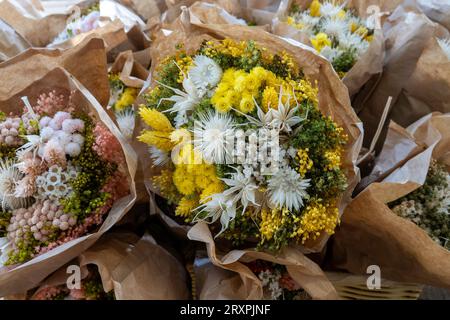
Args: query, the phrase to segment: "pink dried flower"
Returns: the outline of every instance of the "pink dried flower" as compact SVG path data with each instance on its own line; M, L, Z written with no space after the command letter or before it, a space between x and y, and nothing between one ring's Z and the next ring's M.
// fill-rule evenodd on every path
M66 159L65 152L64 148L60 145L59 141L55 139L50 139L52 140L48 141L44 148L43 155L43 159L50 165L59 165L63 167L65 167L66 163Z
M57 95L55 90L48 93L43 93L38 97L34 111L39 114L44 115L42 114L52 115L60 110L65 109L64 96L62 95Z
M95 142L93 148L100 157L109 162L112 162L118 164L122 164L125 160L120 143L117 139L103 124L97 123L95 127L93 132L95 137Z

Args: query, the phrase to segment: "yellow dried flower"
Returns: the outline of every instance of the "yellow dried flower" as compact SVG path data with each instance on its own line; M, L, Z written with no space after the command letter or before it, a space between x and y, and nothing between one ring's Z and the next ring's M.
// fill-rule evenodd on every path
M164 114L160 112L155 109L148 108L143 106L142 105L139 111L140 115L144 122L155 130L160 131L170 132L174 130L173 126L171 125L170 121Z
M137 96L138 92L136 88L127 87L120 96L120 98L115 102L114 107L116 111L120 111L132 105L134 102Z
M304 149L298 149L297 156L298 154L299 164L298 171L302 178L303 177L304 177L307 172L311 169L313 165L313 161L309 158L308 154L309 150L310 149L306 148Z
M297 230L292 233L291 238L298 238L303 244L309 239L315 240L324 232L332 235L336 226L339 222L339 212L337 207L333 204L324 203L319 199L318 199L311 202L304 210L302 216L294 219L298 226Z
M321 5L319 1L317 0L313 0L309 8L310 10L310 15L314 17L320 17L321 15L320 8L321 10Z
M154 146L161 150L166 151L171 151L174 145L170 138L170 133L162 131L155 131L145 130L139 137L138 135L138 140L151 146Z
M331 46L331 41L328 37L326 33L321 32L310 38L311 43L315 49L319 52L326 46Z
M182 197L178 204L177 208L175 210L175 215L180 216L185 218L189 218L191 214L192 211L199 206L199 201L198 196L186 196Z

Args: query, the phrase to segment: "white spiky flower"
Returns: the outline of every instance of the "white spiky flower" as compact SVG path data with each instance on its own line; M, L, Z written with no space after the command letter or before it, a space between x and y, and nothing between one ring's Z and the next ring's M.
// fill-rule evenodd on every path
M324 2L323 2L320 7L320 12L322 16L331 16L333 17L339 14L340 11L345 7L346 3L344 3L340 5L335 5L334 2L328 1Z
M221 164L225 163L226 157L231 154L230 146L231 148L234 137L234 130L235 124L233 118L228 114L223 114L216 111L208 111L199 116L200 120L195 122L194 131L194 141L195 149L201 153L205 161L210 163Z
M277 109L271 109L271 115L272 119L271 125L281 131L290 132L292 131L293 127L300 123L300 122L305 120L300 117L295 115L295 114L298 109L298 105L292 108L290 105L295 96L291 98L288 94L285 104L282 102L282 98L283 94L281 89L280 91L278 105Z
M198 208L199 212L193 220L195 222L199 221L203 221L209 223L213 223L220 219L221 229L219 233L214 237L216 238L228 228L229 224L236 216L236 204L231 197L228 196L223 193L218 193L211 195L210 200L206 203Z
M349 26L348 28L348 23L344 20L339 19L334 17L329 17L323 20L321 27L321 30L327 34L327 35L336 37L337 38L341 35L347 32L348 32Z
M222 180L226 183L229 188L224 191L223 194L228 197L231 198L234 203L240 202L243 206L243 213L249 205L260 206L256 201L256 194L258 187L255 182L249 170L244 171L234 168L236 172L232 173L229 178L223 178Z
M130 139L132 138L135 126L135 113L133 109L131 108L126 108L126 109L116 112L116 118L118 125L119 129L123 135L126 139Z
M218 84L222 77L222 70L218 64L212 59L206 56L202 55L197 55L194 59L194 65L189 69L188 75L198 90L205 94L209 89L214 87Z
M170 158L169 153L165 151L163 151L154 146L151 146L149 149L150 156L152 160L153 164L153 166L163 166L169 162Z
M360 37L358 34L348 32L346 33L341 35L338 41L339 41L339 46L343 49L352 49L352 48L356 49L356 53L358 57L368 49L369 43Z
M17 184L23 177L18 168L16 167L14 162L10 160L4 160L0 158L0 200L3 210L12 210L24 207L26 207L29 199L28 198L18 197L15 196L16 188Z
M437 40L440 46L444 52L447 56L450 61L450 39L439 39Z
M310 185L310 179L302 179L299 173L287 166L279 169L268 181L268 190L270 202L272 205L278 208L286 208L291 211L294 210L298 211L303 206L304 202L303 200L308 197L307 189Z
M183 81L183 86L184 92L176 88L173 88L162 83L158 82L161 86L171 89L175 94L168 98L161 98L158 105L163 101L171 101L175 104L169 109L165 112L177 113L174 119L176 128L178 128L189 121L187 117L188 113L194 109L194 108L200 101L203 96L198 90L190 78L185 77Z

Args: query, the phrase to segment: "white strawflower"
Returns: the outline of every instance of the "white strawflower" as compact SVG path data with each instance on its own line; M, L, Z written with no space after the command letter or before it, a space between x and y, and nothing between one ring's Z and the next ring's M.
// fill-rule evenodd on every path
M28 198L18 197L14 196L16 189L17 184L23 177L18 168L16 167L14 162L10 160L4 160L0 158L0 200L3 210L13 210L19 208L25 207L28 202Z
M205 161L210 162L208 163L222 164L226 162L227 155L231 154L234 138L234 128L235 124L233 118L228 114L224 114L213 111L209 111L200 115L200 120L195 122L194 133L194 141L195 149L201 153Z
M440 46L444 52L447 56L450 61L450 39L439 39L437 40Z
M222 70L218 64L212 59L208 57L201 55L197 55L194 59L194 66L189 69L188 75L198 90L206 93L207 89L211 89L217 85L220 81L222 77Z
M167 164L170 159L169 153L165 151L163 151L159 149L154 146L151 146L149 149L150 156L152 160L153 164L153 166L163 166L166 164Z
M130 140L132 138L135 126L135 114L134 110L130 108L125 108L127 109L116 112L116 118L118 125L119 129L125 138Z
M294 210L298 211L304 205L303 199L308 197L306 190L310 185L310 179L302 179L299 173L289 167L282 167L268 180L268 191L271 204L279 208L283 208L284 207L291 211Z

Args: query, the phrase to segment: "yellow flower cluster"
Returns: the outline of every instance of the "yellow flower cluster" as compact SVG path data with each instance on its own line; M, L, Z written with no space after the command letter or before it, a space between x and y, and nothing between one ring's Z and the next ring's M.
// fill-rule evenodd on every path
M169 120L164 114L154 109L143 107L141 107L139 112L141 117L146 124L150 126L154 130L144 130L142 134L138 137L139 141L143 142L149 145L154 146L161 150L166 151L171 151L175 144L171 140L170 135L174 129Z
M279 209L275 208L271 210L264 207L261 211L261 220L259 230L261 234L262 240L271 240L273 236L283 225L286 221L287 214L291 214L287 208Z
M137 88L126 87L123 92L115 103L114 107L116 111L120 111L132 105L136 99L138 92Z
M309 239L315 240L324 231L330 235L332 235L336 226L339 222L339 212L336 206L331 204L326 203L324 204L320 199L312 202L306 207L301 217L296 217L293 222L298 223L298 229L292 233L291 238L300 238L303 244Z
M189 71L189 70L193 65L193 60L191 56L186 55L186 56L178 58L175 61L179 68L180 68L179 75L177 79L178 84L179 83L182 83L184 79L184 77Z
M298 154L299 164L298 171L301 177L304 177L306 173L307 172L311 169L313 165L313 161L308 157L309 148L304 148L306 149L298 149L297 156Z
M173 182L179 192L185 196L193 197L194 196L198 199L197 201L205 202L209 201L212 194L222 192L224 188L222 181L216 176L216 170L214 165L205 163L201 161L201 156L198 152L194 150L193 145L190 143L184 145L179 152L179 159L183 160L177 163L176 162L173 178Z
M319 52L321 52L322 49L327 46L331 46L331 41L326 33L321 32L310 38L311 43L315 49Z
M339 169L341 165L341 150L339 149L331 151L326 151L325 153L325 157L327 161L326 169L331 171Z
M227 38L222 41L209 41L206 43L207 47L205 50L205 55L210 57L216 55L217 52L224 54L230 55L234 57L240 57L244 55L247 44L245 41L237 42Z
M184 196L179 202L177 207L175 210L175 215L183 217L185 217L188 221L192 211L193 210L199 206L199 201L198 196Z
M225 71L221 81L211 99L212 103L218 111L223 113L227 112L233 108L245 113L249 113L253 111L255 107L255 103L253 98L257 98L262 93L262 106L263 110L267 111L269 107L275 109L278 107L278 98L281 87L283 91L282 103L286 103L288 95L294 100L293 94L300 103L305 99L309 99L317 104L317 97L318 89L313 87L307 80L294 81L296 80L285 80L276 76L274 73L261 67L255 67L248 73L243 70L238 70L231 68ZM294 62L286 60L288 64Z
M152 177L152 182L154 187L159 188L160 192L168 199L173 202L178 202L179 196L176 188L173 183L173 173L171 170L167 169L162 169L159 175L156 175Z
M211 99L211 101L217 110L222 113L227 112L232 108L235 108L244 113L252 112L255 107L253 97L257 97L259 94L259 90L263 82L269 86L276 86L279 82L275 74L261 67L255 67L248 73L243 70L238 70L231 68L225 71L221 81Z

